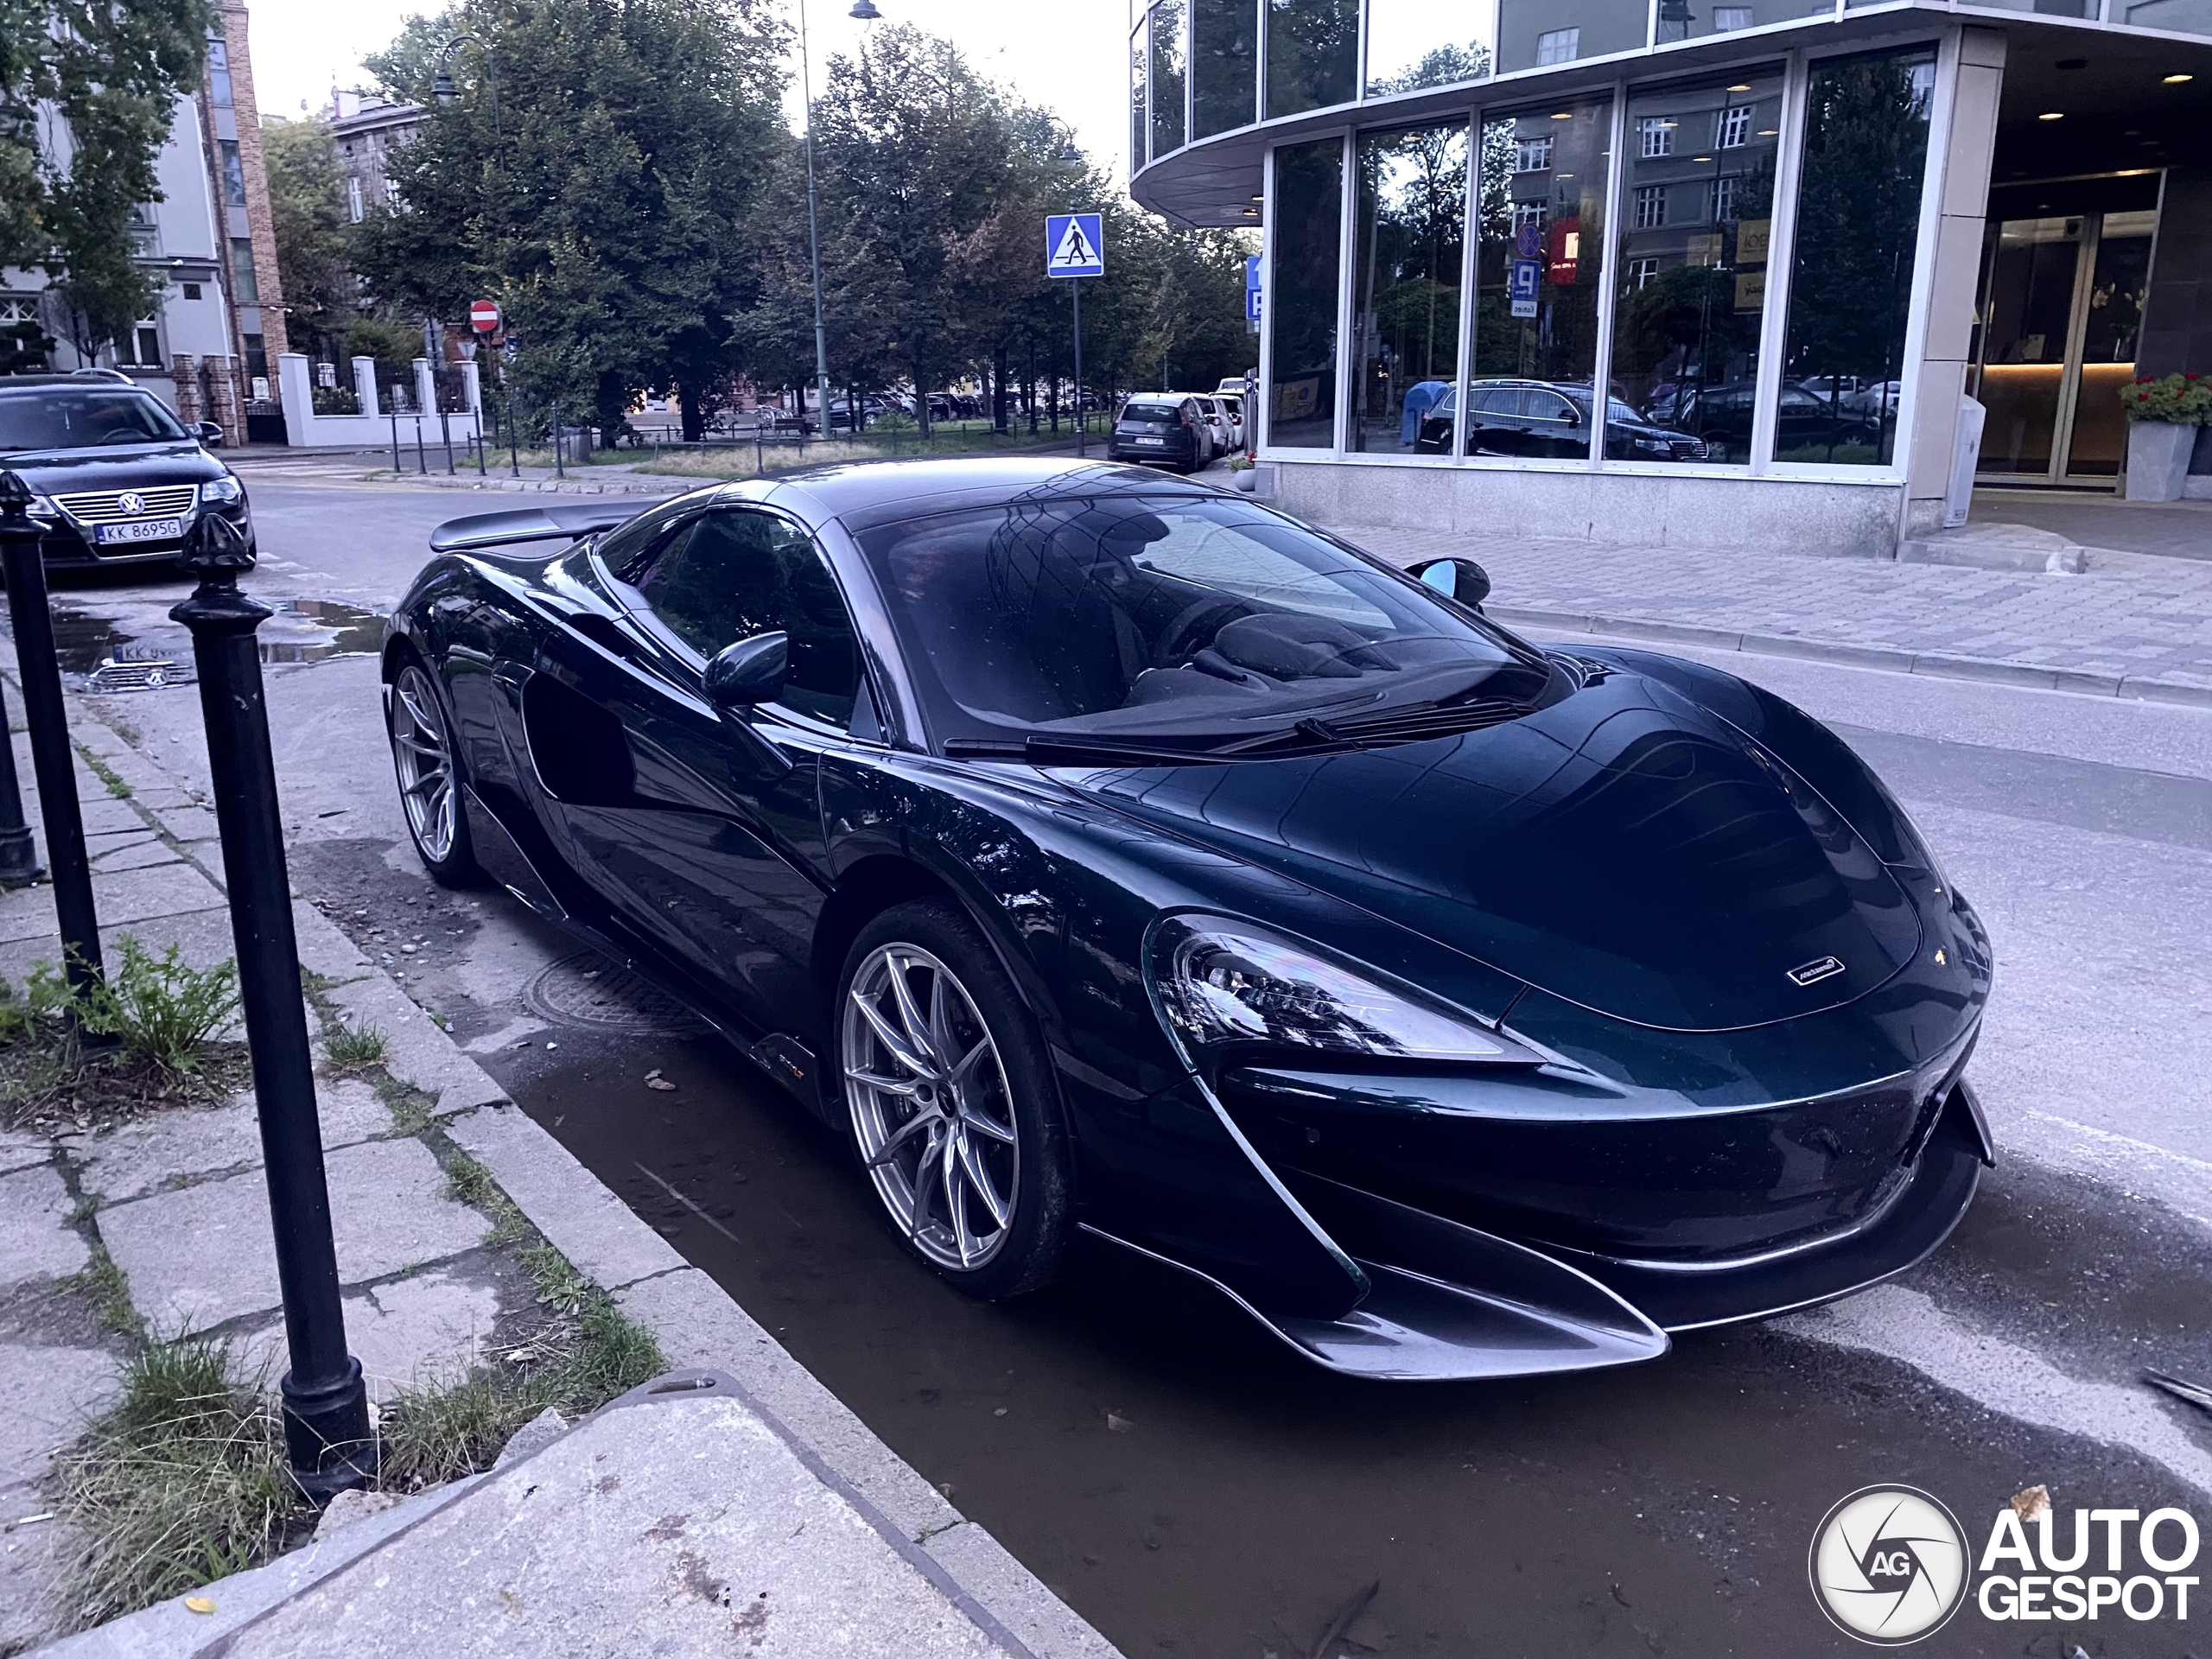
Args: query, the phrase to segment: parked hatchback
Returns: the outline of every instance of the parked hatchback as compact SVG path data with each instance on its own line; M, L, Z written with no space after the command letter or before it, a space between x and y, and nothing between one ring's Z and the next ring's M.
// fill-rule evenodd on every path
M41 551L49 568L80 567L175 560L190 525L203 513L219 512L238 525L251 547L254 535L245 490L238 478L205 447L221 439L220 429L208 423L188 427L151 394L111 371L0 378L0 467L18 474L34 495L31 514L45 531Z
M1123 408L1109 437L1109 459L1163 465L1185 472L1196 471L1211 458L1209 429L1194 397L1154 394L1132 397Z

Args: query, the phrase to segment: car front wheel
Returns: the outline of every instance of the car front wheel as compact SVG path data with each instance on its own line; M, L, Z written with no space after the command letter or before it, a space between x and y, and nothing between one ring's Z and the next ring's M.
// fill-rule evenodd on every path
M950 899L925 899L895 906L864 928L848 957L837 1001L842 1081L856 1151L893 1228L909 1249L958 1288L988 1300L1039 1288L1056 1275L1070 1229L1070 1157L1058 1094L1043 1044L1014 984L973 922Z

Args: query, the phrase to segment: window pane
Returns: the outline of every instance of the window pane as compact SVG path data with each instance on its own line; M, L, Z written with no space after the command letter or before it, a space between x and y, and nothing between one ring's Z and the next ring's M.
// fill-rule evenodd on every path
M1157 0L1151 16L1151 72L1152 105L1151 154L1156 157L1181 147L1185 141L1185 57L1184 27L1185 0Z
M1604 208L1609 178L1611 102L1604 99L1573 101L1483 123L1477 203L1478 219L1470 418L1456 434L1445 425L1432 435L1439 448L1456 441L1463 454L1587 456L1605 247ZM1528 411L1545 401L1519 395L1535 382L1556 386L1574 407L1577 421L1543 420Z
M251 240L247 238L232 238L230 245L234 302L254 303L259 301L257 277Z
M226 199L229 205L244 207L247 204L239 146L236 141L219 141L219 149Z
M2126 421L2118 393L2133 378L2137 337L2146 296L2155 211L2105 213L2092 271L2091 302L2086 320L2081 374L2067 467L2069 475L2112 477L2118 473L2125 452Z
M1649 26L1648 8L1641 0L1500 0L1497 67L1501 73L1644 48Z
M1478 41L1475 9L1438 4L1435 0L1367 0L1367 92L1372 96L1480 79L1489 73L1491 55L1487 44Z
M1192 0L1194 34L1192 57L1193 84L1193 137L1202 137L1251 124L1256 118L1256 43L1258 0Z
M1453 385L1456 371L1469 142L1468 123L1462 121L1359 136L1355 302L1361 358L1347 442L1354 450L1386 454L1414 452L1421 435L1422 418Z
M1894 455L1897 411L1894 400L1872 393L1900 378L1913 279L1935 66L1933 48L1911 49L1813 64L1810 73L1784 365L1785 379L1804 391L1813 406L1792 415L1786 401L1776 440L1776 460L1886 466Z
M1265 310L1272 351L1267 442L1275 447L1331 448L1334 443L1335 373L1342 199L1342 143L1335 138L1277 149L1271 205L1274 227Z
M1658 0L1656 37L1661 44L1736 32L1761 26L1803 21L1808 15L1827 16L1831 9L1825 0L1727 0L1727 3L1712 4L1704 0Z
M1148 103L1146 86L1148 64L1147 18L1141 18L1131 37L1130 55L1131 91L1131 173L1140 171L1147 162Z
M2116 0L2110 20L2132 25L2190 34L2212 34L2212 0ZM2067 6L2067 0L2048 0L2036 10L2049 10L2067 16L2095 16L2094 0L2077 0L2078 10Z
M1358 4L1356 0L1267 0L1267 115L1271 118L1351 101L1355 94L1357 69Z
M1639 416L1608 437L1608 454L1619 459L1746 463L1750 457L1782 96L1782 71L1772 67L1639 94L1630 106L1630 186L1616 308L1612 388Z
M779 703L841 726L849 721L861 672L855 637L836 586L810 538L782 520L760 512L720 512L703 514L680 542L660 552L639 588L658 619L703 657L710 658L731 643L760 633L783 630L789 637L786 680Z

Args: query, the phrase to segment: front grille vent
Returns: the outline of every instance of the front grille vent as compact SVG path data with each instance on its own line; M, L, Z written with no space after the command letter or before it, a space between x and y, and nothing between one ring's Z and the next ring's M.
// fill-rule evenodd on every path
M57 505L79 522L90 524L125 522L139 518L179 517L191 509L196 500L197 485L149 486L139 490L88 492L56 495ZM135 497L134 502L126 505L124 496Z

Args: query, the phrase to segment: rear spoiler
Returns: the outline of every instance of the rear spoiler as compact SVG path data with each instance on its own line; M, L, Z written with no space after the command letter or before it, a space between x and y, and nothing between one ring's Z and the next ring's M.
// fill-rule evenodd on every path
M659 505L662 501L623 498L593 502L472 515L447 521L433 529L429 543L434 552L464 551L535 541L577 539L619 525Z

